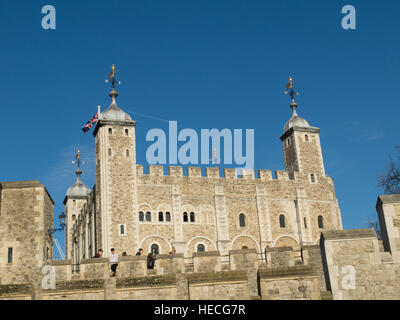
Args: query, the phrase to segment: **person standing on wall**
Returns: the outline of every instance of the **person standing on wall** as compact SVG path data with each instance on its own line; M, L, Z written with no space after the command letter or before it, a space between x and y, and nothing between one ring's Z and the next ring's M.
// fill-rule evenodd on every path
M110 261L111 269L113 278L116 274L116 270L118 265L118 254L115 253L115 249L113 247L111 250L111 253L109 257Z
M147 268L150 269L154 269L155 259L152 253L149 253L147 257Z

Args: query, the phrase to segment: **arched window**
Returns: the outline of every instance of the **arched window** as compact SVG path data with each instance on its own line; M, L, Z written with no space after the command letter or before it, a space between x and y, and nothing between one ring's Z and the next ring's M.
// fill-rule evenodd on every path
M318 217L318 227L322 229L323 227L324 229L323 218L320 214Z
M311 181L313 183L315 183L315 175L313 174L310 175Z
M151 247L151 252L154 256L159 254L159 246L156 244L152 244Z
M304 218L304 227L307 228L307 225L306 218Z
M205 246L202 244L198 244L197 247L197 252L205 252Z
M127 129L125 129L125 135L128 136L129 134L129 130Z
M245 250L249 248L246 246L244 246L240 249Z
M109 128L108 131L108 132L111 136L112 132L112 128Z
M242 212L239 216L239 221L240 227L245 227L245 216Z
M151 213L150 212L146 212L146 221L151 221Z
M129 149L127 149L126 152L126 156L129 157Z
M285 222L285 217L284 215L280 215L279 218L279 220L280 228L284 228L286 227Z
M171 217L170 212L166 212L166 221L169 222L171 221Z
M164 220L163 212L159 212L159 221L161 222L165 221Z
M187 212L184 212L183 215L183 222L188 222L188 216Z
M112 155L112 151L110 147L108 150L108 155L111 156Z
M144 221L144 214L141 210L139 213L139 221Z
M195 222L195 213L194 212L190 212L190 222Z
M308 142L309 140L309 139L308 135L305 135L305 141Z

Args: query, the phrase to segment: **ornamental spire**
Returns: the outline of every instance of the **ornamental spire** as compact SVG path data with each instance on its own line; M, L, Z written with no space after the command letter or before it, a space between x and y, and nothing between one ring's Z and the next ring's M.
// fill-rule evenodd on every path
M117 71L116 68L114 64L113 64L111 68L111 72L109 74L108 79L105 80L106 83L111 83L112 88L109 94L112 99L112 104L115 104L116 106L116 102L115 100L118 95L117 91L115 89L116 84L120 85L122 83L116 79L116 73L118 73L118 69Z
M292 77L290 75L289 79L289 83L286 85L286 89L285 94L290 96L292 101L290 105L290 106L292 109L293 113L292 117L297 116L296 110L297 106L297 104L295 101L295 96L299 96L299 92L296 92L294 88L294 86L295 82L294 82Z
M82 172L81 168L80 167L81 164L84 164L84 160L83 162L80 158L80 151L78 148L75 158L75 160L71 162L74 164L77 164L77 168L76 172L77 178L76 184L82 184L80 176L81 176Z

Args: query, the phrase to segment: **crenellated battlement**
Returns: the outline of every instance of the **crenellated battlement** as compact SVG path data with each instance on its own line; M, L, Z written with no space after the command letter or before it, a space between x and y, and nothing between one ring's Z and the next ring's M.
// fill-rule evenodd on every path
M137 177L148 176L156 176L161 177L165 176L176 177L202 178L221 179L236 179L251 180L274 181L294 181L298 180L299 174L298 172L292 172L281 170L276 170L274 175L272 174L272 170L257 170L257 177L255 174L255 170L249 169L223 168L222 175L219 167L206 167L203 174L201 167L187 167L185 177L183 174L184 170L182 166L167 166L167 174L164 174L164 166L160 165L148 165L148 173L144 174L144 165L136 165Z

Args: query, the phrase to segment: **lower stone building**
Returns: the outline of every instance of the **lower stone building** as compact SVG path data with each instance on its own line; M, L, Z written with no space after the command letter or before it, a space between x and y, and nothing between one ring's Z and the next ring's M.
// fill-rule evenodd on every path
M53 229L53 220L54 202L45 187L38 181L23 181L19 182L0 182L0 284L10 284L31 282L34 274L40 272L40 268L46 260L51 260L53 255L53 241L49 229Z

